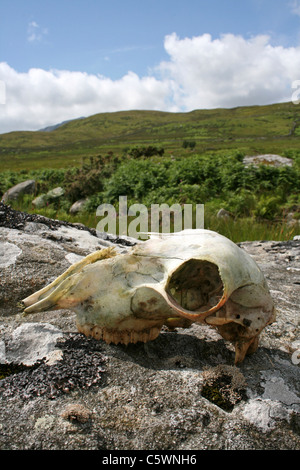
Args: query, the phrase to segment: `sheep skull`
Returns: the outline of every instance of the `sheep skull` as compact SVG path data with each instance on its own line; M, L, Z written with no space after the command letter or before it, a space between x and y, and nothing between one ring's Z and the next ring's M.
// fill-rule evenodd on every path
M222 337L232 342L235 347L235 363L243 361L245 355L253 352L257 349L259 335L263 328L275 320L275 309L263 274L253 259L244 251L231 241L217 233L207 230L185 230L176 234L156 236L131 248L127 253L119 254L109 247L91 254L72 266L48 286L23 300L25 307L25 314L48 310L69 309L76 312L76 321L79 332L108 342L125 344L153 340L158 336L163 325L170 327L186 327L196 322L212 325L217 328Z

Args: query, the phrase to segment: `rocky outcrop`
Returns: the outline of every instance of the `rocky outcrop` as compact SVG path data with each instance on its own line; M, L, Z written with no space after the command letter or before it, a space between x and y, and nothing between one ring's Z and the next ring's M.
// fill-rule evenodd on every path
M26 181L19 183L11 188L3 194L2 199L3 202L8 202L12 200L16 200L21 196L25 194L34 194L36 183L34 180L26 180Z
M285 166L289 166L290 168L293 164L293 160L289 158L280 156L281 155L268 154L264 154L262 155L248 156L244 157L243 161L246 166L253 165L257 166L262 164L264 165L276 167Z
M33 207L37 208L38 209L44 207L49 203L51 203L64 195L64 189L61 187L57 187L49 191L45 194L42 194L36 197L32 202Z
M81 257L101 247L114 246L121 252L129 249L136 240L112 236L81 226L16 212L2 204L0 208L0 320L0 403L0 449L7 449L129 450L280 449L300 449L300 349L298 304L299 300L299 240L284 242L245 242L239 245L255 258L265 274L277 309L277 321L264 330L258 350L238 367L233 365L234 349L209 326L195 325L188 329L178 328L174 331L163 330L156 340L145 344L111 345L81 335L76 330L74 314L68 310L39 313L24 317L18 301L48 283Z

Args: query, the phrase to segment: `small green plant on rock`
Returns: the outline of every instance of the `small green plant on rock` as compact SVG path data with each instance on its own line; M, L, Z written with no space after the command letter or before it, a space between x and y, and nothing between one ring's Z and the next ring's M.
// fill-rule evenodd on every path
M204 384L202 388L201 395L208 400L225 411L230 412L233 410L234 406L242 400L246 398L246 382L244 377L240 371L236 367L224 365L220 365L212 369L208 369L203 372Z

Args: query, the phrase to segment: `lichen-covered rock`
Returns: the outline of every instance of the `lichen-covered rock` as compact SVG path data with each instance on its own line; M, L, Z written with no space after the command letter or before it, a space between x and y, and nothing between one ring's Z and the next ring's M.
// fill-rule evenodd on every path
M266 278L277 309L277 320L262 332L260 345L256 353L247 357L239 367L233 365L234 349L208 325L193 325L188 329L163 330L155 340L145 344L113 345L85 337L76 331L73 314L69 311L38 313L24 318L17 302L36 288L42 287L65 270L77 257L84 256L100 246L115 246L118 251L126 250L128 241L98 234L83 228L14 212L0 206L0 212L6 212L6 218L0 219L0 242L13 244L21 253L15 249L12 263L1 269L0 289L1 295L0 358L7 358L17 329L28 322L46 326L50 324L61 333L54 348L62 353L49 362L37 355L37 363L23 369L12 363L3 364L12 374L0 380L0 449L5 450L29 449L70 450L154 450L234 450L253 449L300 450L300 436L299 295L299 240L284 242L246 242L239 245L257 261Z
M276 167L285 166L292 166L293 164L293 160L289 158L283 157L279 155L269 154L265 154L261 155L249 156L244 157L243 161L246 166L253 165L259 165L263 164L264 165Z
M15 329L13 331L6 345L5 354L1 361L3 364L8 363L18 363L30 366L42 359L48 360L53 358L53 352L60 352L56 347L57 340L63 336L63 335L60 329L50 324L37 322L35 323L24 323Z

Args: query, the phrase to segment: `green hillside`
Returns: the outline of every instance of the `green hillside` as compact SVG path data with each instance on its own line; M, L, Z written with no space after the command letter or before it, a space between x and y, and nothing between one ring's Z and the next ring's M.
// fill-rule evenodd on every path
M173 113L154 111L129 111L97 114L90 117L71 121L50 132L13 132L0 135L0 171L11 170L50 168L65 168L79 165L83 156L94 156L111 151L121 155L125 148L141 145L153 145L163 147L166 155L182 156L192 151L182 147L184 141L194 141L195 151L200 154L218 150L238 150L246 154L271 153L282 154L287 151L300 149L300 107L291 103L283 103L264 106L241 107L230 109L196 110L188 113Z
M0 196L12 186L27 179L34 179L36 183L35 194L10 202L15 209L41 214L51 218L83 223L95 229L99 220L95 211L100 204L111 203L118 212L119 196L127 196L129 205L137 203L144 204L150 212L151 204L180 204L205 205L205 227L219 232L235 241L268 239L273 240L289 240L300 232L300 107L291 103L283 103L266 106L242 107L231 109L197 110L187 113L172 113L153 111L133 111L99 114L86 118L70 121L51 131L16 132L0 135ZM276 154L293 159L293 166L245 165L243 161L245 155L258 155L267 153ZM82 199L86 200L84 210L76 215L70 213L71 204ZM63 197L56 198L49 195L54 187L62 187ZM221 219L216 216L221 207L230 213L229 219ZM39 197L39 207L33 199Z

